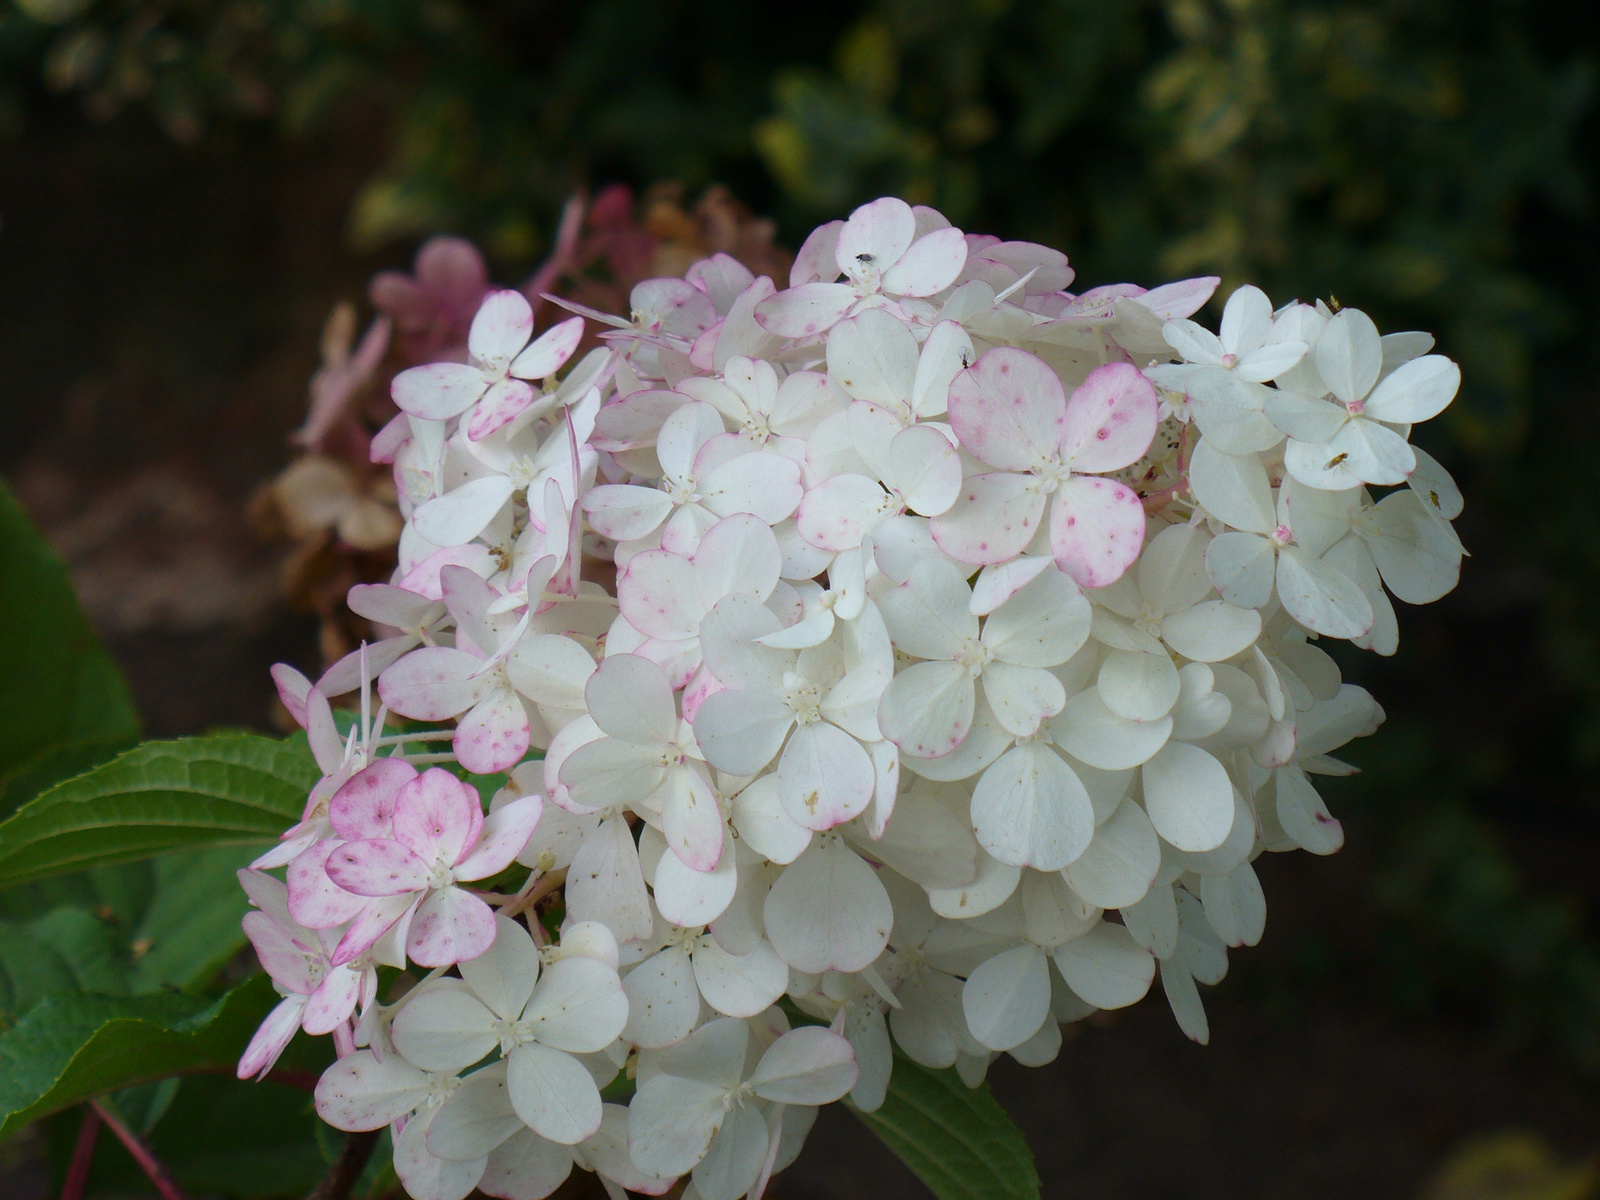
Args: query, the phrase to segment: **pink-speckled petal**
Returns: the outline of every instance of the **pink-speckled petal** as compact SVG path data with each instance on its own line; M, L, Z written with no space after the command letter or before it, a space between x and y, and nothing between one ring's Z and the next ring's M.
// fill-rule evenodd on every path
M494 915L483 901L459 888L450 887L431 892L418 909L410 925L406 946L408 957L420 966L441 967L476 958L485 952L494 941L496 929Z
M491 386L481 399L467 424L467 437L473 441L479 441L508 424L533 403L537 393L529 384L519 379L505 379Z
M430 864L399 842L386 839L368 839L342 844L329 855L327 862L328 876L342 889L360 896L387 897L418 891L428 886Z
M479 796L475 790L444 769L435 766L401 788L394 818L394 839L430 864L454 865L476 841L482 829L483 818Z
M339 887L327 874L327 859L344 842L336 838L314 843L288 864L287 876L287 903L290 914L296 922L310 929L325 929L337 927L355 918L365 906L365 899Z
M1153 385L1130 363L1112 363L1096 368L1068 399L1061 453L1073 470L1083 472L1102 472L1118 470L1138 460L1147 452L1157 427L1158 403Z
M1095 476L1075 476L1064 482L1057 492L1051 516L1051 545L1058 567L1085 588L1108 586L1122 576L1137 560L1143 544L1146 517L1139 496L1125 485Z
M998 347L983 354L973 366L955 376L949 388L949 420L963 447L982 461L996 468L1022 471L1055 454L1066 424L1066 394L1059 378L1043 360L1032 354L1012 347Z
M526 298L519 292L510 289L493 292L486 296L473 319L468 336L468 347L473 356L485 365L503 370L528 342L533 326L532 310Z
M510 689L498 688L469 711L458 724L453 743L457 758L471 773L487 775L507 770L521 760L530 743L530 727L526 711L520 699Z
M335 831L346 840L392 837L392 822L396 798L402 786L418 776L416 769L401 758L381 758L355 774L335 792L329 803L329 817Z
M954 505L930 521L930 533L941 551L960 562L980 567L1005 562L1020 554L1036 534L1045 509L1045 496L1031 488L1030 476L1001 471L966 478Z

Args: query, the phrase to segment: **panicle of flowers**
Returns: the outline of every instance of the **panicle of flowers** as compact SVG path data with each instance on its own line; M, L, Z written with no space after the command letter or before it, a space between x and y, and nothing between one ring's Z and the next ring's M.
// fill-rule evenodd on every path
M939 213L887 197L813 233L783 289L722 253L634 287L626 318L583 310L540 331L521 292L488 291L466 330L466 354L396 375L397 418L373 445L392 468L404 525L393 581L353 589L349 604L384 634L313 683L280 667L279 688L326 772L299 823L245 875L250 937L284 997L239 1066L263 1074L297 1029L334 1036L340 1056L317 1087L318 1111L339 1130L393 1129L396 1171L415 1200L547 1196L576 1165L620 1191L661 1194L686 1175L700 1200L756 1196L797 1153L818 1106L847 1096L868 1111L884 1102L894 1051L977 1084L998 1054L1041 1065L1059 1051L1062 1024L1139 1001L1156 980L1189 1037L1209 1037L1198 986L1222 980L1229 948L1258 942L1266 909L1253 861L1263 851L1335 852L1343 838L1312 780L1351 770L1331 754L1384 719L1371 695L1343 682L1323 638L1394 653L1394 605L1435 601L1457 581L1459 491L1409 434L1451 402L1460 374L1423 333L1381 335L1364 313L1233 291L1215 334L1193 320L1218 280L1069 291L1074 274L1056 250L956 231ZM361 688L360 716L341 738L329 699ZM603 324L599 347L577 354L587 318ZM413 968L385 997L378 968Z

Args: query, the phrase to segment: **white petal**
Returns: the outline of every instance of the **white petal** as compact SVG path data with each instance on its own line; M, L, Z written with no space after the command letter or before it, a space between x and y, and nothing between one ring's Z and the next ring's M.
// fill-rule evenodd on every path
M1218 535L1207 545L1206 562L1208 576L1224 600L1240 608L1257 609L1266 605L1271 599L1276 558L1272 544L1267 538L1251 533L1229 531Z
M496 939L483 954L459 965L461 976L489 1009L503 1019L513 1019L521 1013L539 977L539 953L526 929L515 921L503 916L496 916Z
M885 948L894 915L887 895L872 869L855 852L836 840L824 839L787 867L767 895L763 911L769 938L781 958L795 969L816 973L826 970L857 971L874 960Z
M740 776L754 775L763 769L777 753L794 721L794 714L779 697L769 692L755 692L731 689L711 694L699 707L694 720L695 736L708 762L719 769Z
M1048 1017L1050 994L1048 962L1043 953L1034 945L1022 945L990 958L971 973L963 989L963 1007L971 1033L979 1043L991 1050L1007 1050L1033 1036Z
M628 1018L627 999L616 971L605 963L585 955L571 953L548 966L522 1016L522 1027L542 1044L574 1054L593 1053L603 1049L619 1036Z
M1369 316L1357 309L1344 309L1337 313L1322 330L1316 347L1316 362L1318 373L1339 400L1349 403L1364 398L1377 381L1382 365L1382 348L1377 329Z
M928 889L929 902L936 913L954 920L991 912L1005 902L1016 890L1021 878L1021 868L1000 862L984 852L979 852L976 872L973 882L962 887L945 889Z
M557 1189L569 1176L574 1161L570 1149L551 1142L524 1128L491 1153L478 1187L481 1191L500 1200L543 1200Z
M1090 604L1073 581L1059 570L1045 570L995 608L984 623L982 642L999 659L1019 666L1052 667L1064 662L1080 650L1089 636L1092 615Z
M1235 529L1262 534L1270 533L1275 523L1270 483L1259 458L1254 455L1232 455L1223 453L1212 441L1202 438L1192 454L1189 470L1189 481L1200 504L1212 515Z
M484 1158L513 1135L526 1128L511 1105L506 1080L506 1065L501 1061L469 1075L433 1116L427 1130L426 1147L436 1157L454 1161L468 1161Z
M390 1054L380 1061L370 1050L360 1050L337 1061L324 1071L315 1089L315 1106L322 1119L337 1129L348 1131L367 1131L380 1129L410 1112L427 1099L429 1078L420 1070L397 1055Z
M938 558L928 558L916 565L906 583L883 594L877 602L895 647L908 655L929 660L953 658L967 640L978 635L978 622L969 610L970 592L960 571L949 562Z
M985 771L972 796L972 821L979 843L998 861L1050 871L1059 870L1082 854L1094 833L1093 806L1080 780L1050 747L1034 744L1015 747Z
M882 278L883 290L895 295L917 297L933 296L949 287L961 273L967 259L968 247L962 232L954 228L945 228L930 232L917 239L892 267L886 270Z
M1349 638L1359 637L1373 627L1372 607L1360 587L1329 563L1294 546L1285 546L1278 551L1277 584L1280 601L1290 616L1312 632L1332 637Z
M1241 608L1220 599L1202 602L1180 612L1171 613L1161 621L1162 638L1179 654L1196 661L1216 662L1231 658L1247 649L1261 634L1261 614L1253 609Z
M576 1144L596 1132L600 1125L601 1103L599 1092L589 1071L570 1054L532 1042L515 1047L508 1056L508 1090L517 1113L534 1132L554 1142L569 1145Z
M1123 650L1111 650L1101 663L1096 686L1100 697L1109 711L1129 721L1152 722L1165 717L1177 701L1180 691L1178 671L1168 654L1152 654Z
M1052 673L1036 667L1017 667L1004 662L994 662L985 669L982 678L985 697L1001 726L1018 738L1032 736L1043 722L1060 712L1065 702L1065 693L1061 683Z
M1143 809L1133 801L1123 801L1110 818L1097 828L1088 849L1064 870L1066 879L1076 892L1090 902L1103 908L1125 908L1139 902L1149 891L1160 867L1161 853L1158 839Z
M958 662L940 661L916 663L898 673L884 691L878 714L879 725L884 736L899 746L904 754L920 758L936 758L950 752L960 745L971 727L974 712L975 684L968 670Z
M731 955L712 938L702 938L692 955L694 976L707 1003L724 1016L747 1018L756 1016L775 1003L788 988L789 970L767 941L762 941L747 955Z
M1445 522L1431 515L1415 490L1388 496L1375 507L1378 520L1377 536L1368 538L1369 549L1385 583L1399 599L1412 604L1432 603L1454 588L1460 573L1461 547Z
M872 761L859 742L839 728L822 720L799 726L784 749L778 768L780 798L790 818L807 829L822 831L843 823L863 812L873 795L875 776Z
M813 836L811 831L793 821L786 812L779 797L777 776L769 774L758 778L733 799L732 822L744 842L759 855L774 863L785 864L792 862L810 845Z
M1112 712L1104 703L1097 689L1090 689L1071 698L1060 716L1050 723L1051 732L1058 745L1091 766L1110 771L1120 770L1140 765L1156 754L1168 739L1173 724L1169 715L1150 722L1131 721Z
M1224 944L1229 946L1256 945L1263 934L1266 912L1265 898L1259 881L1249 863L1242 863L1227 875L1204 875L1200 882L1200 897L1208 920Z
M430 1153L425 1144L430 1125L439 1110L424 1110L416 1115L394 1139L393 1168L408 1194L416 1200L463 1200L478 1183L486 1163L482 1158L461 1162L442 1159Z
M962 481L962 470L959 456L944 434L928 425L910 427L896 434L890 445L887 482L892 484L912 511L925 516L935 516L949 509L959 494Z
M1146 810L1153 826L1161 836L1181 850L1206 851L1222 845L1234 823L1234 792L1224 766L1208 752L1191 744L1170 742L1160 750L1142 767Z
M675 945L656 953L629 971L623 982L628 1002L628 1019L622 1035L628 1041L647 1049L659 1049L679 1042L694 1029L701 1011L700 995L685 947Z
M704 1157L726 1116L724 1087L662 1073L641 1086L629 1107L628 1145L635 1165L650 1173L669 1178L689 1173Z
M854 317L839 322L829 331L827 352L829 377L852 398L890 409L904 408L908 405L917 367L918 349L916 339L903 323L882 309L868 309Z
M408 1061L426 1070L458 1071L480 1060L498 1043L494 1014L476 997L466 990L457 988L430 988L410 998L394 1020L392 1028L395 1045Z
M1123 926L1102 922L1084 936L1059 947L1052 953L1055 961L1069 987L1083 999L1101 1009L1115 1009L1135 1003L1146 994L1155 975L1156 959L1138 944Z
M1178 940L1178 917L1173 888L1164 883L1153 887L1143 900L1124 908L1122 913L1125 926L1136 941L1160 959L1170 958L1176 951Z
M1230 454L1243 455L1268 450L1280 443L1283 435L1266 416L1265 409L1273 390L1240 377L1236 371L1206 368L1195 372L1186 381L1186 392L1191 403L1195 424L1216 449Z
M1169 961L1162 961L1161 966L1161 975L1164 991L1181 1030L1192 1040L1202 1045L1209 1043L1209 1025L1193 977L1186 971Z
M511 497L516 488L512 480L502 475L491 475L464 483L447 493L421 505L412 516L412 526L419 535L435 546L447 547L461 545L470 541L484 529Z
M1275 813L1285 833L1304 849L1313 854L1324 855L1336 852L1345 843L1341 824L1330 815L1322 799L1299 766L1292 763L1274 772Z
M708 871L693 870L669 849L656 868L654 883L656 899L663 916L677 925L686 927L710 923L722 915L733 901L738 885L736 857L731 843L725 840L722 852L714 868Z
M568 872L565 893L568 909L578 920L601 920L622 943L648 936L653 928L649 900L639 863L637 850L626 821L619 816L606 817L585 840L574 857Z
M748 1082L758 1096L778 1103L816 1105L830 1103L846 1094L854 1084L857 1076L855 1057L848 1042L837 1034L818 1026L804 1026L784 1034L765 1052Z
M1101 911L1074 892L1061 873L1056 871L1026 871L1020 889L1024 931L1027 938L1041 947L1056 946L1083 936L1100 921Z
M768 1125L762 1113L754 1106L738 1106L729 1112L700 1163L694 1169L692 1186L685 1191L701 1200L739 1200L757 1187L770 1144Z

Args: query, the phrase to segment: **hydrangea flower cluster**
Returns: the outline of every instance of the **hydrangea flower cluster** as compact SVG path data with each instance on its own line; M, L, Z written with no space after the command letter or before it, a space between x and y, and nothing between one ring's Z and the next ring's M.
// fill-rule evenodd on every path
M333 1036L340 1056L317 1087L318 1112L339 1130L393 1129L396 1171L415 1200L548 1196L575 1166L597 1173L610 1193L662 1194L682 1177L699 1200L756 1196L797 1153L818 1106L847 1096L865 1111L883 1103L894 1052L977 1083L998 1054L1041 1065L1059 1052L1062 1024L1139 1001L1157 978L1183 1031L1208 1039L1198 986L1222 979L1229 949L1261 938L1266 904L1252 861L1263 851L1335 852L1343 836L1311 780L1350 770L1329 755L1384 716L1315 643L1337 637L1388 655L1397 643L1392 597L1432 602L1457 581L1459 491L1408 434L1451 402L1460 374L1423 333L1380 334L1366 314L1233 291L1215 334L1192 320L1218 280L1069 291L1074 273L1056 250L961 232L934 211L886 198L811 234L783 291L721 254L635 288L626 320L586 309L538 334L522 294L491 291L472 320L465 359L415 367L393 381L400 416L374 440L374 457L392 463L405 524L394 582L354 588L349 605L386 633L313 683L283 667L277 680L325 772L298 824L242 878L255 906L245 928L284 997L244 1056L241 1075L264 1073L297 1030ZM342 738L328 700L359 688L360 717ZM411 966L409 989L384 997L378 968ZM465 776L502 778L486 809ZM586 318L599 324L600 347L577 358Z

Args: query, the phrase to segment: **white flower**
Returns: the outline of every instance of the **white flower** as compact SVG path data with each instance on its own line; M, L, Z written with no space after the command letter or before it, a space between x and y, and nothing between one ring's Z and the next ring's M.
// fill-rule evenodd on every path
M659 1175L692 1175L705 1200L735 1200L757 1185L776 1134L768 1115L788 1105L815 1106L841 1098L855 1083L857 1068L849 1043L837 1035L814 1025L786 1032L757 1056L753 1031L746 1021L724 1018L710 1022L662 1057L658 1073L642 1084L630 1107L629 1144L636 1166Z
M439 980L422 986L393 1022L394 1044L406 1061L428 1071L459 1072L498 1048L507 1062L506 1088L515 1113L528 1127L546 1139L570 1146L597 1132L602 1117L600 1094L587 1068L573 1055L599 1052L617 1038L627 1020L628 1002L614 967L585 955L563 956L541 971L539 953L528 933L514 921L500 915L493 945L475 960L460 964L461 982Z
M1275 392L1268 404L1268 416L1290 439L1284 455L1285 466L1294 478L1312 488L1344 490L1367 484L1401 484L1416 467L1416 458L1406 438L1411 424L1433 418L1450 403L1460 384L1460 368L1440 354L1412 358L1385 375L1383 347L1372 319L1357 309L1345 309L1336 314L1321 331L1315 352L1317 372L1335 400L1313 399L1285 391Z
M756 775L778 756L779 794L786 810L797 823L813 829L828 829L861 813L873 797L880 773L866 744L879 741L875 704L893 669L889 643L875 608L865 608L845 636L842 622L829 641L798 651L764 645L758 640L781 629L777 616L751 596L731 595L720 602L703 623L701 638L707 669L725 688L707 697L696 712L693 730L710 764L735 776Z

